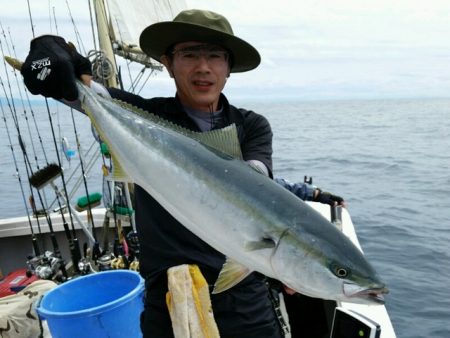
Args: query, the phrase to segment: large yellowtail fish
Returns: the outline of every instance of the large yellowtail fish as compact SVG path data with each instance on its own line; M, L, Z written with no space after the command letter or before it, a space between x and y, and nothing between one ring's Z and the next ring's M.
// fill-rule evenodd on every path
M383 295L389 291L361 252L343 233L311 207L267 177L257 172L242 160L235 125L230 126L222 130L200 133L189 131L153 115L121 102L99 96L89 88L77 83L82 106L112 154L115 179L133 182L141 186L150 194L184 226L207 243L225 255L227 259L216 283L214 292L218 293L231 288L253 271L257 271L269 277L276 279L300 293L313 297L347 302L368 303L384 303Z
M82 104L102 138L108 145L113 157L116 178L133 182L141 186L181 223L192 232L213 247L228 257L216 283L214 292L221 292L235 285L254 270L282 282L289 287L303 294L313 297L351 302L370 303L382 303L387 289L360 251L344 234L307 204L269 178L255 171L242 160L234 124L222 130L203 133L192 132L132 106L99 96L83 85L77 84Z

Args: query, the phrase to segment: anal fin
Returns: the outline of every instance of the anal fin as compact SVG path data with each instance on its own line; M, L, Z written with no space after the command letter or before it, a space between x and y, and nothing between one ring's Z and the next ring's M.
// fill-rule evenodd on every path
M227 258L219 274L219 276L214 286L213 294L221 293L231 288L240 282L253 272L248 268L237 262L229 258Z

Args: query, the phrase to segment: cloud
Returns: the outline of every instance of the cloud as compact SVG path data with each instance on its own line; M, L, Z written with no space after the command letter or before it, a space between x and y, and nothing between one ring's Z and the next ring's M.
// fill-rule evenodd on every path
M450 26L448 22L450 15L450 1L446 0L380 0L376 1L362 0L281 0L277 1L251 0L218 0L213 2L204 0L187 0L188 7L208 9L224 14L230 21L236 34L251 43L260 51L262 58L261 66L252 72L241 74L233 74L227 85L227 91L241 95L284 96L296 93L322 97L328 93L334 93L333 96L351 97L355 95L378 96L450 96ZM58 31L68 40L77 42L65 1L32 0L31 4L36 34L55 32L55 25L48 24L54 7L58 17ZM10 27L17 54L22 57L26 56L32 36L28 16L28 9L24 6L11 6L6 4L6 0L0 0L3 4L1 20L4 27ZM92 47L92 35L87 2L69 2L71 10L86 49ZM174 87L166 73L150 78L149 83L143 91L142 95L173 95ZM122 62L122 71L126 73L127 65Z

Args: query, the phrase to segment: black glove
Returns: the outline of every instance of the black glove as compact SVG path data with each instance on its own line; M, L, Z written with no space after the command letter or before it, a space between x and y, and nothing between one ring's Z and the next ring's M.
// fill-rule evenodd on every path
M318 192L314 194L314 196L313 201L318 202L332 206L344 205L344 200L341 196L334 195L328 192L323 192L322 190L318 189L317 190Z
M62 37L50 35L45 35L32 40L30 44L30 51L21 69L24 80L26 86L32 94L41 94L46 97L52 97L56 99L64 99L72 101L78 99L78 92L74 80L84 74L92 75L91 64L89 60L78 53L73 45L67 43Z

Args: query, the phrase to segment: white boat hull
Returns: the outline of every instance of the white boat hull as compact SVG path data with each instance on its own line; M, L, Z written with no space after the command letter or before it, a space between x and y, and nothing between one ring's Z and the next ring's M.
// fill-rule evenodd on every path
M0 220L0 260L4 272L12 271L16 269L24 267L28 255L32 254L32 250L29 221L27 217L18 217ZM381 330L380 338L396 338L395 332L385 306L383 305L367 305L339 302L335 305L356 312L375 322L380 326ZM52 219L53 227L60 245L63 256L67 259L70 257L66 238L64 233L63 222L60 214L53 214ZM346 209L342 209L342 232L362 251L351 217ZM310 202L306 202L309 204L326 218L330 220L331 212L329 206L324 204ZM105 209L101 208L95 208L93 212L95 226L100 228L103 222L105 213ZM40 218L41 230L44 235L48 236L50 230L44 218ZM77 232L81 244L89 241L88 237L84 236L82 229L76 225ZM87 225L86 213L81 213L80 216ZM35 219L33 225L36 233L38 233ZM47 238L46 242L50 246L50 242ZM47 332L46 337L51 337ZM110 226L114 226L112 221Z

